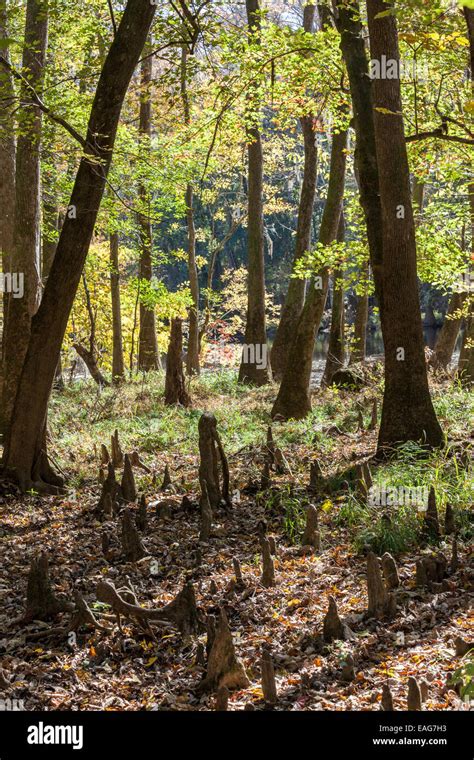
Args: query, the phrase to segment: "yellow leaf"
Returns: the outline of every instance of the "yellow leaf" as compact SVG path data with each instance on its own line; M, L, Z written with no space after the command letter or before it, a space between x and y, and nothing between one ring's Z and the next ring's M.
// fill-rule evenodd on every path
M383 107L375 107L374 110L385 115L402 115L401 112L395 112Z
M399 34L399 38L409 43L413 43L417 42L417 35L413 33L407 33L401 33Z

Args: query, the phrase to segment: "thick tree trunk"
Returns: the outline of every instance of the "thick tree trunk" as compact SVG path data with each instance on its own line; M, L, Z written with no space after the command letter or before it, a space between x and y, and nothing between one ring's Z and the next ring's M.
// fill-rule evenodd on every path
M186 207L187 237L188 271L192 304L189 309L188 349L186 359L186 371L188 376L200 373L200 367L199 354L200 350L199 333L199 288L198 273L196 261L196 239L194 219L193 196L193 185L188 182L185 195ZM189 127L191 116L187 85L187 62L188 52L186 46L183 46L181 56L181 94L185 124Z
M368 321L369 303L369 299L367 290L362 294L357 296L357 301L354 328L353 344L350 356L349 365L360 362L365 362L366 356L366 334ZM368 282L369 274L369 262L362 268L361 273L364 279L364 282Z
M8 309L8 328L4 336L4 365L3 406L6 431L10 424L16 391L29 340L31 319L37 310L41 295L40 260L40 148L42 124L42 112L37 108L28 104L30 100L28 85L32 85L37 93L41 95L48 33L48 6L46 0L27 0L22 70L25 81L21 86L20 97L21 103L25 104L21 112L21 128L17 143L15 189L15 222L11 265L14 272L22 273L24 284L24 296L20 298L10 298Z
M249 126L247 130L248 156L248 219L247 223L248 269L248 293L245 337L245 341L239 373L239 381L260 386L269 382L271 375L267 354L265 303L264 223L263 218L263 160L261 134L258 126ZM260 31L259 0L246 0L249 31L257 35ZM255 111L259 108L258 92L250 91L248 97L248 117L256 121Z
M317 174L317 147L316 134L314 128L314 117L311 113L300 119L304 142L304 166L300 200L299 205L293 265L297 262L310 247L311 231ZM289 349L304 303L306 283L302 278L290 278L286 297L283 305L279 323L271 351L271 367L274 380L280 380L284 370ZM315 5L307 5L304 9L304 22L303 27L306 32L312 32L313 28L316 9Z
M12 121L12 116L14 96L14 85L12 75L7 71L3 71L0 80L0 91L2 103L2 108L0 113L0 250L3 273L12 272L13 239L14 235L15 185L15 139ZM5 42L9 37L6 0L0 0L0 40L2 44L1 54L9 63L9 45ZM11 295L5 291L3 298L2 354L0 378L0 396L3 396L3 371L5 340L7 329L9 307ZM3 432L4 424L3 400L0 400L0 432Z
M345 352L345 345L344 341L345 329L344 294L343 274L342 270L336 268L333 273L333 295L329 344L324 373L321 383L322 387L330 386L334 372L344 366ZM338 242L343 242L345 234L344 217L343 211L341 212L339 224L338 237Z
M118 233L114 232L110 236L110 281L112 312L112 383L117 384L124 380L125 375L124 364L123 347L121 313L119 261L118 257L119 249L119 240Z
M463 305L466 299L466 293L454 292L450 299L448 308L442 328L438 336L433 354L430 359L430 365L435 369L441 369L445 370L449 367L459 332L462 322L462 311Z
M311 278L306 299L289 352L288 359L278 394L272 409L272 417L280 416L286 419L292 418L299 419L305 417L311 410L310 384L315 337L324 311L328 287L328 270L325 266L316 277ZM333 135L328 190L319 233L319 242L325 246L336 240L343 201L345 177L347 138L347 130ZM320 277L321 283L317 282Z
M385 387L378 446L379 454L395 444L406 441L422 441L428 445L439 446L443 441L443 435L432 404L428 385L417 278L415 230L411 198L410 179L402 113L402 105L399 79L373 79L374 121L380 195L382 210L383 254L383 295L382 324L385 353ZM367 0L371 58L381 60L382 55L399 62L397 25L392 5L379 0Z
M337 28L341 36L341 49L348 73L356 138L355 165L360 195L360 202L365 216L371 267L374 279L375 292L380 310L383 311L382 280L383 243L382 238L382 213L379 192L379 183L375 139L371 85L363 29L360 19L359 0L340 0L337 5L337 12L335 18Z
M298 218L293 266L310 247L311 230L317 170L317 146L312 115L300 118L304 139L305 158L303 179L298 214ZM271 351L271 365L273 376L275 380L281 379L285 366L289 348L304 302L306 283L302 278L290 278L286 297L282 309L280 320Z
M465 329L458 367L458 373L462 383L466 386L471 386L474 382L474 297L470 289L468 306L469 312L466 321ZM474 96L474 8L463 7L463 12L466 20L469 43L470 56L469 60L471 79L471 88ZM469 183L468 188L469 202L470 206L472 255L474 255L474 183Z
M363 29L360 18L359 0L343 0L337 5L336 26L341 36L341 49L346 66L349 80L356 137L355 162L355 170L360 196L360 202L365 216L371 268L373 273L376 296L380 310L383 311L382 294L382 260L383 256L382 235L382 216L379 193L378 171L377 167L371 86ZM368 294L359 297L355 325L355 343L349 364L366 359L366 331L368 319Z
M14 474L23 488L29 488L34 481L49 480L50 476L42 453L45 421L48 401L62 342L90 243L110 164L121 109L132 75L140 56L154 15L155 7L146 0L129 0L101 72L90 116L84 153L80 163L70 201L76 212L75 217L67 216L62 227L56 253L40 307L32 322L31 335L16 397L12 422L5 446L4 463L6 470ZM42 468L34 467L40 461Z
M468 307L469 311L466 320L465 328L458 366L458 375L463 385L467 387L474 384L474 298L471 289L466 297L469 299ZM474 182L468 185L468 191L470 207L471 226L472 252L474 256ZM470 34L471 44L471 56L473 55L474 41L474 11L471 11L472 15L471 29L472 33Z
M57 233L59 229L60 219L58 209L51 198L50 191L46 187L45 177L42 178L43 192L43 209L42 232L42 265L41 269L42 287L45 287L55 255L57 244L57 240L53 237L51 233ZM56 390L60 391L64 390L65 385L62 373L62 363L60 355L56 369L53 386Z
M140 301L140 321L138 355L138 369L145 372L158 369L160 365L156 334L156 324L154 308L150 308L146 303ZM140 251L139 272L140 279L150 283L152 279L152 230L150 216L149 192L144 183L140 183L139 195L143 213L139 214ZM140 102L139 131L146 142L145 153L149 147L148 143L151 136L151 101L152 57L148 55L141 63L141 83Z

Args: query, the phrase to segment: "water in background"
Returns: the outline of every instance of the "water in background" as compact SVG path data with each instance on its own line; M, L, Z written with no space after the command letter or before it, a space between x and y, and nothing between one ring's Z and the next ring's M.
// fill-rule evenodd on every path
M383 343L381 329L367 331L366 346L367 356L383 355ZM327 354L329 342L329 331L319 332L316 342L313 357L314 361L320 361L325 360ZM441 328L439 327L424 327L424 333L425 345L433 350L438 334Z
M313 356L313 365L311 381L311 387L317 387L320 383L324 370L329 342L329 331L319 332L315 345L315 350ZM383 357L383 343L381 329L367 331L366 344L367 357L371 357L378 356ZM441 328L436 326L432 327L425 327L423 331L426 346L432 349L434 348L438 334ZM460 346L462 338L459 334L456 349L453 355L453 361L456 362L459 355Z

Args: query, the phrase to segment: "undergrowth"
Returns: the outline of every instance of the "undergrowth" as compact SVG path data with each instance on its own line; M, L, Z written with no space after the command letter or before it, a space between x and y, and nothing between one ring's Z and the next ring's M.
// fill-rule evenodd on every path
M97 454L101 443L108 443L115 428L119 429L123 450L139 450L144 460L150 462L161 455L168 460L189 458L194 472L198 448L198 421L203 410L215 413L224 447L231 460L231 475L240 465L239 484L259 474L271 407L277 390L275 385L253 388L239 384L235 370L205 372L188 384L194 405L190 408L164 406L164 374L160 372L137 376L117 387L98 388L93 381L76 382L52 396L49 418L53 456L73 478L72 486L78 488L97 475ZM315 390L312 412L303 420L273 423L273 436L289 461L292 473L278 479L272 492L266 495L267 510L278 517L289 543L297 543L304 527L306 502L292 488L307 484L310 460L315 457L321 460L326 474L331 473L334 495L330 495L322 506L336 526L348 530L354 549L362 554L369 548L381 555L386 550L397 556L417 545L423 513L411 506L371 506L360 502L353 491L343 489L343 473L350 466L350 458L367 455L367 445L374 451L376 434L357 436L357 412L361 408L367 425L372 399L381 395L380 383L375 382L358 393L348 393L337 389ZM474 395L457 384L447 387L441 385L433 387L433 400L448 441L446 449L428 453L414 442L400 447L392 459L371 469L375 487L435 488L441 518L449 501L455 510L460 538L466 540L473 536L473 465L461 461L455 439L469 437L469 421L474 418ZM352 445L351 457L345 451L348 445ZM346 439L336 431L346 432Z

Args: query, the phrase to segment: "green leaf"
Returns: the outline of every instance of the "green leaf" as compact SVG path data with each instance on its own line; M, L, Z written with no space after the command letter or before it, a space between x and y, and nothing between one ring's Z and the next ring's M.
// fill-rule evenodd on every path
M391 15L395 15L396 13L395 8L391 8L389 9L381 12L375 15L374 19L378 19L390 16Z
M11 44L15 43L15 40L12 38L3 38L1 39L0 40L0 50L3 50L8 48Z

